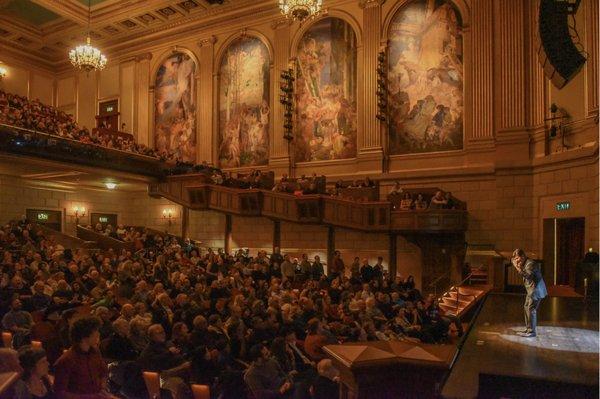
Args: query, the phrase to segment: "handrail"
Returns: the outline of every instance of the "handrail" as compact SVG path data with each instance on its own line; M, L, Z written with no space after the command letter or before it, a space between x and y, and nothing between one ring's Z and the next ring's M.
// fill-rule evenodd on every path
M114 148L110 148L93 143L87 143L77 140L45 132L21 127L13 125L9 125L4 123L0 123L0 126L6 127L31 133L38 135L45 136L49 138L61 140L74 143L78 145L84 145L97 147L107 151L111 151L121 153L128 156L132 155L140 158L144 158L148 161L160 161L160 158L141 154L135 152L131 152L118 149Z

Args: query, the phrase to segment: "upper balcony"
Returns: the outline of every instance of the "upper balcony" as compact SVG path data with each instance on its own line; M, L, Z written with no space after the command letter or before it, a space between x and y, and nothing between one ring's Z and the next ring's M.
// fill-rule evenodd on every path
M31 156L61 162L114 170L157 178L163 175L164 164L157 158L83 142L36 131L3 124L0 124L0 152L25 156Z

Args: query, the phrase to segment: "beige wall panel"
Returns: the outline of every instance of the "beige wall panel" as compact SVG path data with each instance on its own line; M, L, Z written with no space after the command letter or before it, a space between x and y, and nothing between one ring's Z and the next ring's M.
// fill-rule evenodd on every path
M269 219L261 217L250 217L232 216L232 230L231 235L230 250L234 251L239 248L249 248L251 256L255 256L259 250L264 250L271 254L273 246L273 222Z
M57 106L60 107L67 105L74 104L76 100L76 95L75 78L73 77L68 77L66 78L62 78L57 80Z
M80 73L78 77L77 96L77 122L81 125L91 130L91 129L95 127L95 118L97 109L96 106L96 87L97 81L95 73Z
M32 78L30 89L30 97L33 99L39 99L43 104L53 105L54 80L50 77L38 74L39 73L33 73Z
M121 122L126 124L126 130L129 134L133 132L135 107L134 101L135 95L135 64L132 62L120 65L120 77L120 116Z
M0 82L0 88L9 93L17 94L23 96L28 96L29 78L29 72L25 69L13 65L7 64L3 64L3 67L7 69L6 75Z
M120 72L119 65L113 65L99 72L99 81L98 83L99 99L103 99L118 96L120 91L119 88L119 76Z
M201 247L219 248L224 248L225 226L225 215L223 214L211 211L203 211L189 210L189 221L188 234L191 239L197 240L202 242Z

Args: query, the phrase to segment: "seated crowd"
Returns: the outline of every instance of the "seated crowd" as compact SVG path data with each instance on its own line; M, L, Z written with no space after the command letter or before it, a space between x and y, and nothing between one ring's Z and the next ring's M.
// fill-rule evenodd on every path
M0 91L0 123L41 132L78 141L83 143L97 145L112 149L116 149L152 157L160 158L166 161L176 160L172 153L165 152L161 153L143 144L138 144L134 140L106 134L99 134L91 132L86 128L78 125L73 116L54 107L43 104L38 100L30 100L25 97Z
M424 194L420 193L414 195L409 192L403 190L399 182L396 182L388 194L388 199L395 203L395 209L402 210L415 210L438 209L460 209L460 205L452 196L451 192L444 192L439 190L433 195L429 201L426 200ZM394 198L400 198L400 201L394 201Z
M143 249L143 243L146 239L147 233L136 228L131 226L127 227L123 224L119 224L115 229L110 223L103 226L103 224L99 222L94 226L89 225L85 228L95 231L95 232L121 241L130 242L136 242L137 249Z
M389 340L435 343L447 341L451 321L462 334L460 320L444 313L432 296L423 298L412 277L388 276L381 257L374 266L358 257L347 267L338 250L326 271L317 255L312 262L305 253L298 260L276 249L269 257L264 251L253 257L241 249L234 254L198 248L187 239L181 246L175 240L146 237L143 250L87 254L83 250L63 248L34 229L26 219L8 223L0 229L1 270L0 289L0 315L3 330L12 332L14 351L0 352L0 363L13 364L22 371L21 382L14 389L15 398L48 397L68 398L77 397L102 398L117 394L121 397L144 397L146 391L141 371L159 371L161 387L174 398L191 398L190 384L209 385L212 397L229 398L329 398L338 396L338 373L323 352L323 345L345 342ZM43 339L44 350L31 346L39 324L53 326Z
M281 178L272 189L273 192L288 193L296 195L323 194L319 186L320 181L324 183L325 179L324 176L318 176L315 172L309 177L303 174L300 178L290 178L287 174L283 174Z

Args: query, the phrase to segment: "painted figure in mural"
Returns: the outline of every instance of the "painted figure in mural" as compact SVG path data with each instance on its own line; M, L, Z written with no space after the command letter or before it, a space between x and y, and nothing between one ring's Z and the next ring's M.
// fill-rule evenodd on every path
M356 156L357 115L356 110L356 40L353 29L344 21L336 18L325 18L314 25L305 33L299 44L297 60L298 77L295 94L297 118L295 148L295 158L297 162L351 158Z
M220 66L219 103L219 159L221 167L232 167L266 165L268 161L269 149L269 129L270 107L269 89L270 85L269 74L269 65L270 61L268 49L260 39L254 37L244 36L234 41L228 48Z
M179 53L174 53L165 60L158 70L155 85L155 146L160 151L170 151L175 153L177 157L187 161L196 161L196 139L195 128L196 120L194 78L196 64L187 54Z
M388 81L390 116L389 130L391 154L401 154L462 149L463 139L463 79L461 25L457 11L445 0L417 0L402 8L394 18L390 28L389 62Z

